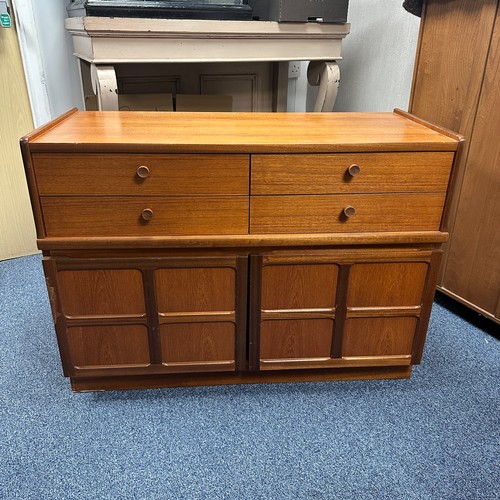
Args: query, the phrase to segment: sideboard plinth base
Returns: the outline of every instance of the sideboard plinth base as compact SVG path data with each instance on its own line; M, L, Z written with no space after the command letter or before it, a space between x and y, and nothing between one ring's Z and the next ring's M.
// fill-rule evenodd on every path
M301 382L314 382L352 380L389 379L407 379L411 377L412 366L396 366L390 367L352 368L323 370L307 370L267 372L252 372L205 374L187 374L115 377L84 378L71 378L71 386L73 391L77 392L161 388L217 385L240 384Z

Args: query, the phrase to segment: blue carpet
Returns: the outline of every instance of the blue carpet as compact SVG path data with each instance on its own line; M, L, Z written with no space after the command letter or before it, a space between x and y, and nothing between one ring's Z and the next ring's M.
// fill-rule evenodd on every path
M434 308L422 365L414 369L412 380L339 382L210 387L72 394L67 380L62 377L39 255L0 262L0 499L109 499L113 498L222 499L499 499L499 376L500 342L438 305Z

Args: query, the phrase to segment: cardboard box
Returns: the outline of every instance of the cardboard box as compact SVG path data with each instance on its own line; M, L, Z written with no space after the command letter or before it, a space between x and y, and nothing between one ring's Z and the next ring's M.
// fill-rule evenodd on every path
M253 17L263 21L294 22L318 21L332 23L343 23L347 22L348 0L249 0L249 4L253 9Z
M177 94L175 98L175 110L187 112L195 111L206 112L231 112L233 99L231 95L199 95ZM155 93L151 94L118 94L119 111L174 111L174 100L171 93ZM95 95L85 96L85 110L90 111L98 109L97 98Z
M232 111L232 95L199 95L177 94L176 99L176 111L185 112L194 112L198 111L203 112L228 112Z
M171 93L165 93L163 94L158 93L154 94L118 94L119 110L122 111L173 111L173 99Z

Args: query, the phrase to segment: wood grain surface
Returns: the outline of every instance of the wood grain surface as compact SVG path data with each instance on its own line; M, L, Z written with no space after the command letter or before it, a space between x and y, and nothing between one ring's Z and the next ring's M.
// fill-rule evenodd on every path
M497 15L479 103L468 155L459 201L457 207L453 236L448 248L445 274L442 283L443 288L464 299L500 320L500 7Z
M114 367L119 366L123 368L137 366L147 367L149 363L148 331L146 327L138 325L128 325L126 326L88 326L70 327L67 331L67 340L69 347L71 363L77 368Z
M408 192L427 192L446 191L454 156L453 153L393 153L389 154L377 153L359 153L355 154L329 154L307 155L300 154L266 155L252 155L251 195L277 194L310 194ZM361 171L355 176L349 175L348 168L354 164L358 165Z
M262 302L261 306L263 310L297 310L325 308L334 310L336 302L336 293L338 266L334 264L309 264L307 265L265 265L262 270Z
M413 84L410 111L423 118L463 134L467 140L455 170L453 188L447 208L450 241L445 253L438 282L439 288L449 295L491 319L500 322L500 280L498 227L500 223L499 205L500 177L498 142L500 127L498 116L499 99L500 3L496 0L480 2L472 0L458 0L451 2L428 0L424 11ZM438 44L443 50L434 50Z
M130 152L134 151L147 152L297 152L402 151L412 150L429 151L456 151L457 141L394 113L167 113L157 112L153 121L147 113L133 112L110 112L78 112L70 116L58 126L34 138L31 142L31 151L85 152L98 151Z
M101 269L99 270L62 270L57 275L57 279L63 313L68 316L121 315L146 314L141 271L134 269Z
M158 309L159 313L193 312L200 313L213 311L235 313L236 274L234 269L228 267L196 268L187 268L159 269L154 272Z
M226 196L131 197L89 197L41 197L47 236L135 236L213 234L248 234L248 196ZM151 221L144 221L141 216L144 210L151 210L153 214Z
M352 307L397 306L417 306L421 304L424 285L429 266L426 262L396 262L392 263L362 263L352 265L350 269L349 284L347 298L347 306Z
M186 195L209 194L248 194L249 155L205 155L121 154L33 154L33 163L40 195ZM137 174L137 168L146 166L149 171L146 178L140 178Z
M375 366L359 368L349 367L346 363L343 367L339 367L321 370L314 369L304 370L278 370L263 372L246 372L209 374L205 373L156 375L141 375L116 377L104 376L88 378L82 374L78 377L71 377L71 386L73 391L80 392L106 390L144 389L149 388L203 386L235 384L282 383L316 381L383 379L409 379L412 371L412 366Z
M454 2L446 2L429 0L424 11L409 110L415 115L459 133L463 134L466 138L470 138L487 56L491 34L497 7L497 1L458 0ZM444 43L443 50L435 50ZM460 60L460 71L456 65Z
M231 323L187 323L181 324L161 325L160 330L162 350L162 363L214 362L233 361L233 363L228 365L228 369L234 370L235 348L235 326Z
M329 359L330 355L333 335L334 323L331 319L319 319L303 320L279 320L263 321L261 325L260 334L260 358L263 360L293 359L316 358Z
M439 230L445 194L411 194L363 194L288 196L252 196L250 202L250 234L289 233L387 231L412 231ZM344 207L353 206L356 212L353 217L348 218L343 215Z
M417 318L404 317L402 318L355 318L347 319L344 327L342 347L342 356L380 356L403 355L411 355L413 340L417 325Z
M147 384L154 380L163 384L162 375L203 373L205 382L221 380L236 381L223 372L272 371L335 367L347 377L408 376L412 356L423 343L425 322L429 308L435 271L428 272L432 252L447 236L440 230L443 205L457 138L401 113L282 114L155 114L154 122L144 113L73 113L27 138L28 165L34 164L32 190L41 204L40 243L56 263L47 267L65 372L79 388L118 384L106 377L135 377L133 384ZM355 162L361 170L354 176L346 173Z

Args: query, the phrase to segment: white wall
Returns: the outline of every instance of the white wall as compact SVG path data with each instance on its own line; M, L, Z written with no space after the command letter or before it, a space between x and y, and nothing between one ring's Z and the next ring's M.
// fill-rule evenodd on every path
M351 0L349 7L349 20L352 24L350 33L346 39L343 48L343 60L339 62L341 73L341 86L335 106L335 111L391 111L396 107L407 109L409 101L420 19L403 9L401 0Z
M420 23L420 19L403 9L401 0L351 0L349 4L348 20L351 24L351 32L344 40L342 50L343 60L339 61L341 76L341 83L334 111L391 111L396 107L407 109L409 100ZM317 88L307 87L307 97L297 93L295 107L298 111L305 97L307 110L313 110Z
M69 109L76 106L83 110L83 102L79 72L76 59L73 54L73 46L71 37L64 27L64 20L67 16L66 6L69 0L31 0L37 33L50 109L51 118L55 118Z

